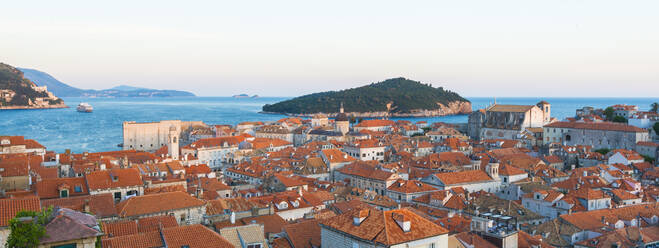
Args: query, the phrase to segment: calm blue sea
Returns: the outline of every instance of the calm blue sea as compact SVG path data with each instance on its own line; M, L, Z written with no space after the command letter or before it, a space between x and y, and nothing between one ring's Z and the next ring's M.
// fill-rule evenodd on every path
M239 99L228 97L188 97L184 98L64 98L65 102L72 108L64 109L32 110L0 110L0 135L20 135L36 140L51 150L62 152L67 148L75 152L89 151L94 152L120 149L116 145L122 142L122 122L127 121L145 122L175 119L187 121L200 120L208 124L235 124L245 121L261 121L278 120L284 116L280 115L262 114L258 113L263 105L287 99L270 97ZM562 119L574 115L576 109L585 106L590 106L599 108L621 103L638 105L642 110L647 110L652 102L658 102L659 98L497 98L499 104L534 104L542 100L552 103L552 116ZM467 121L467 115L430 118L414 118L413 121L443 122L456 123ZM490 98L469 98L475 110L482 108L494 101ZM79 102L89 102L94 108L94 113L78 113L75 108Z

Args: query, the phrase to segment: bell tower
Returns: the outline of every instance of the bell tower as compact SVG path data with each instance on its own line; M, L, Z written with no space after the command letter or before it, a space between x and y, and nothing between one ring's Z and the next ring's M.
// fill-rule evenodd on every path
M170 126L168 136L168 155L173 159L178 160L179 158L179 134L177 131L176 127L172 126Z

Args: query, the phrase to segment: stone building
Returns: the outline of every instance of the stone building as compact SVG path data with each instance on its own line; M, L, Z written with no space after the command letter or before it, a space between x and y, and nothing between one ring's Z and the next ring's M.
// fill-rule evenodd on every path
M177 142L182 131L194 126L206 126L204 123L199 121L183 122L179 120L166 120L158 122L137 123L133 121L123 123L123 150L136 150L141 151L154 152L163 146L168 145L173 137L172 135L176 136Z
M547 101L542 101L534 105L510 105L494 104L483 110L476 111L469 116L468 127L468 132L472 138L485 139L518 139L519 134L527 128L539 128L551 122L551 106Z
M544 144L557 143L570 146L583 145L590 145L594 150L603 148L608 149L624 149L633 150L638 142L649 141L649 135L648 131L637 127L624 124L606 122L598 123L568 122L554 122L543 127L543 132Z

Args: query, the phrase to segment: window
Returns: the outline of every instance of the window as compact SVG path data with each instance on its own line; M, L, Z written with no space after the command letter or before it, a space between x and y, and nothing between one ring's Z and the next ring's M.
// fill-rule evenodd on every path
M352 248L359 248L359 244L355 242L352 243Z
M60 192L60 196L61 198L65 198L68 197L69 193L68 195L68 190L61 190Z
M74 188L74 192L79 193L83 192L82 191L82 187L80 185L76 185Z
M435 248L435 243L432 243L427 246L430 248Z
M248 243L247 248L260 248L263 246L259 243L254 243L256 244L249 244Z

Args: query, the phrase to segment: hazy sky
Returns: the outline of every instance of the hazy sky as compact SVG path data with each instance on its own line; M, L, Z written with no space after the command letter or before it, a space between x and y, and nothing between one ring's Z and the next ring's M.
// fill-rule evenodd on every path
M340 1L292 1L278 0L256 1L88 1L25 1L5 1L0 4L0 61L16 66L42 70L75 87L101 89L123 84L152 88L188 90L200 95L222 96L243 93L271 96L293 96L319 91L343 89L400 76L447 88L466 96L659 96L659 1L553 0L485 1L368 1L362 0Z

